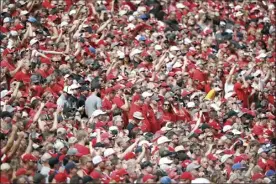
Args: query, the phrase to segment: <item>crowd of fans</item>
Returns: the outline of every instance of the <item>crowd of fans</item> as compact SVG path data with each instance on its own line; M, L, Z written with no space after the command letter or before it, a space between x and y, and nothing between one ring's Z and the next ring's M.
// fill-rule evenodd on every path
M1 117L0 150L1 164L0 183L34 183L38 184L47 183L82 184L101 183L159 183L163 184L180 183L275 183L275 159L276 154L275 125L275 67L276 47L275 39L275 0L104 0L2 0L0 5L1 19L0 33L1 47Z

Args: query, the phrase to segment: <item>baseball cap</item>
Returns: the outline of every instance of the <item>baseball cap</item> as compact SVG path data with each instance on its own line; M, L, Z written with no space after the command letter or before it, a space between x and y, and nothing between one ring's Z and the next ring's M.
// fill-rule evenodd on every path
M147 167L152 167L153 166L151 162L147 161L142 162L140 165L142 170L143 169Z
M96 110L92 113L93 118L94 117L96 117L100 115L104 115L107 113L99 109Z
M1 165L1 171L7 171L11 169L11 167L8 163L4 163L2 164Z
M243 169L245 168L243 164L239 163L237 163L232 166L232 170L236 170Z
M70 162L65 165L65 169L67 172L67 173L71 172L69 171L73 169L76 168L76 164L74 162Z
M28 153L21 156L23 162L27 162L32 161L36 162L37 160L37 158L33 155Z
M12 19L9 17L5 17L3 21L3 23L8 23L12 22Z
M48 161L52 156L48 153L44 153L41 158L41 161L44 162Z
M30 44L31 46L38 42L37 38L34 38L30 40Z
M160 136L162 137L158 138L157 142L157 146L158 145L168 142L170 142L172 141L165 136Z
M135 113L134 111L133 117L137 119L142 120L144 119L142 113L138 111L136 111Z
M104 152L104 157L107 157L112 155L116 153L113 148L107 148Z
M204 178L197 178L191 181L192 184L198 184L207 183L211 183L208 179Z
M104 161L104 159L100 156L97 156L93 157L92 161L94 165L96 165Z
M151 179L155 179L156 177L155 176L151 174L146 174L148 175L144 175L142 179L144 183L145 182L146 182Z
M170 164L174 161L169 159L170 158L164 157L159 160L159 165L166 164Z
M183 172L180 177L180 179L185 180L193 180L193 177L191 173L189 172Z
M56 174L54 178L56 181L57 182L61 183L62 182L66 182L67 178L67 175L64 173L59 173L57 174Z
M171 178L167 176L163 176L160 180L160 183L163 184L171 184L172 182Z
M188 164L186 170L187 172L192 171L196 169L202 167L199 165L194 163L190 163L189 166Z
M28 21L32 23L37 22L37 19L31 16L28 18Z
M69 148L66 155L73 156L73 155L77 155L78 154L78 150L75 148Z

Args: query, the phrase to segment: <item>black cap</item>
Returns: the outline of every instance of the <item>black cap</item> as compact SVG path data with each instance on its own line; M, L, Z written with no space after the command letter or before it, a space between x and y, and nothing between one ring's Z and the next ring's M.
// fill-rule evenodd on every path
M143 169L150 166L151 167L154 165L152 163L148 161L145 161L140 164L141 168L142 169Z
M7 111L3 111L2 113L1 111L0 117L3 118L9 117L12 118L13 116L13 114Z
M52 157L54 158L50 158L48 162L50 166L51 167L52 167L57 164L59 163L59 159L56 157Z

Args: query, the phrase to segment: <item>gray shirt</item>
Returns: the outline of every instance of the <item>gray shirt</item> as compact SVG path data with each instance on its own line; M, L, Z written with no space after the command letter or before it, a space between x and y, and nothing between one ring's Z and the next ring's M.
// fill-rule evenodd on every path
M100 109L102 106L102 102L101 98L100 98L94 94L91 95L86 99L85 104L85 111L88 117L90 118L92 114L95 110Z
M50 183L48 182L50 169L51 168L43 166L41 169L40 174L45 175L46 176L46 180L45 183Z

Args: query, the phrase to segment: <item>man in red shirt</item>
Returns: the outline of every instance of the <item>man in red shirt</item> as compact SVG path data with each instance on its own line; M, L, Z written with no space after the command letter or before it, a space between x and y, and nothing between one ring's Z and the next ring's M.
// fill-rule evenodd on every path
M73 146L77 149L80 156L85 155L91 154L90 153L90 149L87 147L86 146L87 140L88 142L88 137L87 133L83 130L79 130L77 133L77 135L78 143L77 143Z
M123 115L124 125L127 126L128 122L128 118L129 104L127 99L122 89L122 86L118 91L114 98L113 98L112 102L123 111Z
M24 84L29 84L30 82L31 75L30 71L30 67L31 67L30 63L24 63L23 67L22 67L21 71L18 72L14 75L13 80L22 81L23 81Z
M0 26L0 31L3 33L8 33L11 25L12 19L9 17L5 17L3 21L3 26Z

